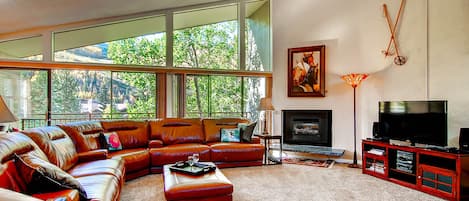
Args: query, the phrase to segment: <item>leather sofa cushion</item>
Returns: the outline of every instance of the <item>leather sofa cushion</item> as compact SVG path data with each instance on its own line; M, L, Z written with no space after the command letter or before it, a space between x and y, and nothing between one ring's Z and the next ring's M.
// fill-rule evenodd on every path
M249 120L245 119L237 118L224 118L222 119L204 119L203 121L205 136L205 142L209 143L212 142L220 142L220 129L223 128L236 128L238 127L237 123L249 123Z
M58 127L54 126L47 127L43 127L30 129L22 132L28 136L44 151L47 156L49 161L57 166L62 169L66 171L75 165L78 161L78 156L73 142L67 134L63 130Z
M210 143L211 157L212 162L236 162L249 161L262 160L264 152L264 145L260 144L242 143Z
M76 122L59 125L58 126L66 132L71 138L75 144L78 153L83 152L90 151L101 148L99 135L104 131L100 123L95 121L84 121L82 122Z
M200 119L187 119L171 118L163 119L150 122L151 132L151 139L161 139L165 145L179 144L188 143L204 143L204 133L202 123Z
M200 119L190 119L170 118L165 119L150 120L149 122L150 130L150 138L153 140L161 140L164 133L163 127L185 127L190 126L192 125L192 121L200 121Z
M15 164L22 177L27 185L28 193L39 193L52 192L65 189L73 189L78 190L80 196L80 200L87 200L87 195L84 189L80 183L72 176L62 170L58 167L48 162L36 157L29 155L25 155L19 156L15 154Z
M119 151L109 153L109 157L110 157L114 159L123 159L125 166L126 172L131 172L138 171L144 169L149 169L150 163L150 155L148 149L144 148L138 148L134 149L127 149Z
M108 201L113 201L117 200L120 195L121 184L119 180L115 177L111 175L105 174L99 174L97 175L92 175L80 177L77 177L77 179L81 184L85 190L87 194L89 199L93 200Z
M99 160L103 160L108 158L108 150L104 149L99 149L95 150L86 152L82 152L78 154L78 159L79 163L87 162L92 161Z
M147 147L152 148L159 148L164 146L163 142L160 140L150 140L149 142L149 146Z
M79 164L74 167L68 171L69 174L75 177L80 177L99 174L106 174L115 176L117 178L122 178L125 173L125 168L124 163L122 160L114 159L107 159L105 160L100 160L82 163Z
M125 149L147 147L149 139L148 128L148 123L144 121L133 121L127 120L117 121L102 121L101 124L103 128L106 132L116 132L118 135L123 148Z
M159 148L150 149L151 158L151 162L152 166L162 166L162 165L174 163L179 161L183 161L187 160L188 156L189 156L195 153L199 153L200 161L210 161L210 151L207 145L192 143L186 144L176 144L163 147Z
M37 194L33 194L32 196L36 198L38 198L42 200L53 201L51 200L58 201L78 201L79 199L79 194L77 190L73 190L67 189L69 190L64 190L53 192Z
M8 133L6 134L1 134L0 137L0 187L8 189L19 192L26 192L26 185L25 181L21 178L20 174L17 170L16 166L14 162L14 154L23 155L31 155L42 159L48 161L47 157L32 140L28 137L21 133Z
M26 154L35 156L47 161L47 157L41 149L33 142L31 138L28 137L21 133L9 133L5 134L0 134L0 161L2 164L14 158L14 154L21 155Z
M25 192L26 190L26 183L21 178L20 174L18 174L14 161L15 160L9 160L9 161L5 163L0 166L0 189L4 188L5 189L9 189L13 191L20 192Z

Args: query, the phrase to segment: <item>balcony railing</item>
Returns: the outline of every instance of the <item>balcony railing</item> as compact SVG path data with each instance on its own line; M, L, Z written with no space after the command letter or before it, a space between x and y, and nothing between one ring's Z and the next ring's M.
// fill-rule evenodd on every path
M21 128L22 130L30 128L40 127L50 125L64 124L64 123L80 121L92 121L107 120L130 119L135 120L139 120L156 119L156 113L84 113L56 114L52 113L50 120L50 124L48 124L49 120L47 119L47 115L43 115L43 118L25 118L21 119ZM31 116L38 116L37 114Z
M31 128L68 123L70 122L85 121L117 120L121 119L142 120L155 119L157 118L155 113L78 113L60 114L56 114L52 113L50 116L50 120L47 119L47 115L41 114L36 114L32 115L31 114L32 118L21 118L21 129L23 130ZM195 118L199 117L206 118L238 117L241 117L249 119L252 121L256 121L257 119L256 113L248 112L222 112L202 113L202 117L198 112L187 112L186 117L191 118ZM47 123L50 121L50 124Z

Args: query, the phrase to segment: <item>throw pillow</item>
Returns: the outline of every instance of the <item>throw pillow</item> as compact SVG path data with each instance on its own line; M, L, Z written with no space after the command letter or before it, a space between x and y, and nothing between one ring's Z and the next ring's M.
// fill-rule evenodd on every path
M103 141L104 147L108 149L109 151L113 151L122 150L122 145L119 138L118 134L115 132L110 132L106 133L102 133L102 137L101 137Z
M240 129L238 128L226 129L228 128L221 128L220 132L220 136L221 142L240 142Z
M253 133L254 133L254 130L257 124L257 122L253 122L255 123L248 124L244 123L240 123L238 124L238 128L240 128L240 133L242 142L251 142Z
M37 193L41 193L54 192L59 190L70 189L75 189L79 192L80 200L88 200L86 192L81 184L72 176L62 170L58 167L50 163L32 155L25 155L19 156L15 154L15 164L19 172L22 176L27 186L28 191L32 194Z

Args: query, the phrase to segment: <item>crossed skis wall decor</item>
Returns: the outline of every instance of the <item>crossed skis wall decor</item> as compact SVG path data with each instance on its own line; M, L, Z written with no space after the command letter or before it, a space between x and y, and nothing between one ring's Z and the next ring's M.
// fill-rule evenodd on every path
M391 35L389 42L385 51L384 49L382 52L385 56L385 58L388 56L396 55L394 58L394 63L397 65L404 65L407 61L407 57L400 55L398 45L397 39L396 38L397 28L403 9L405 2L405 0L401 0L400 6L396 18L396 20L393 25L392 22L388 12L387 5L383 3L383 11L386 18ZM395 46L394 47L394 52L391 52L391 45Z

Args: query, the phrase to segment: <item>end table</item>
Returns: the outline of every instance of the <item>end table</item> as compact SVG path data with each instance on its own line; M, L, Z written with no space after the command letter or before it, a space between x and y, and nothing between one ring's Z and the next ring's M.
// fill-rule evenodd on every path
M265 145L264 156L264 165L277 164L281 164L282 162L282 148L283 140L281 135L277 135L261 134L255 134L256 137L258 137L263 140L263 144ZM271 149L270 145L272 140L279 140L280 142L280 146L279 144L280 150L279 149L280 152L279 157L275 157L272 155L270 155L270 149Z

